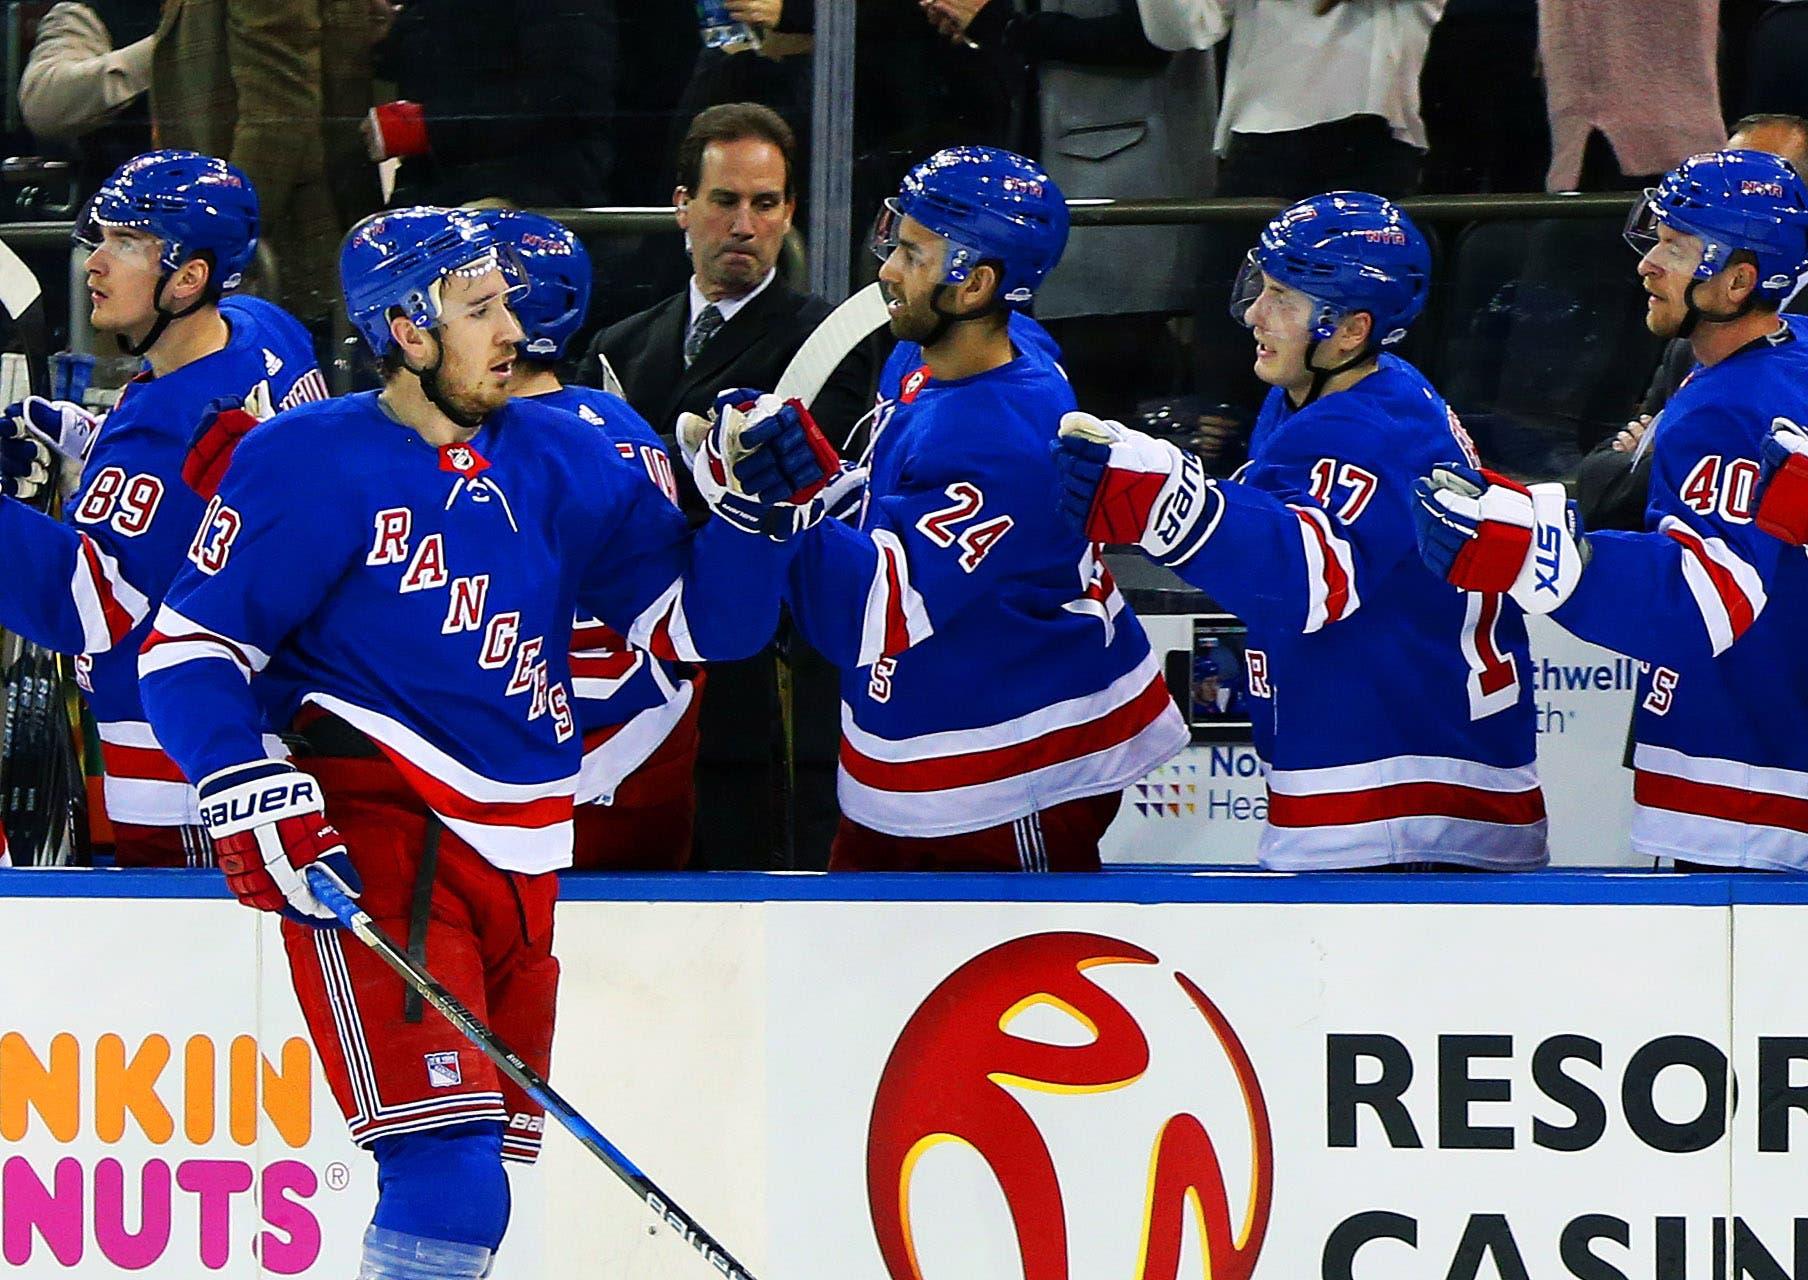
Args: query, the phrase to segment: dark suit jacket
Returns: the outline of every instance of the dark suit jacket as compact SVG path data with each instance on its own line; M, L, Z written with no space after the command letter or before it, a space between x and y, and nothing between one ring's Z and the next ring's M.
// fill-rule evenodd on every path
M583 369L584 380L600 386L598 354L605 355L622 383L628 400L662 436L671 437L680 412L707 414L718 391L736 386L770 391L801 344L833 308L824 299L794 291L777 279L733 316L704 347L690 369L683 367L682 348L689 321L688 289L610 327L598 336ZM837 368L816 399L812 413L832 442L845 449L852 426L871 408L879 369L890 346L888 337L864 342Z
M623 386L626 398L669 442L680 412L708 413L718 391L736 386L771 391L794 353L832 308L822 299L794 291L776 279L718 330L687 371L681 351L689 320L689 288L608 328L596 339L581 371L584 380L600 386L599 353L606 356ZM772 724L778 699L776 670L769 654L735 663L712 664L701 714L696 849L700 865L716 868L788 865L772 861L777 804L771 799L778 779ZM824 866L837 818L834 769L839 737L838 673L799 639L790 640L798 763L795 866ZM891 343L883 333L858 347L835 371L812 405L814 417L845 456L858 456L847 444L849 432L872 406L878 372ZM705 510L686 469L676 467L687 510L700 519Z

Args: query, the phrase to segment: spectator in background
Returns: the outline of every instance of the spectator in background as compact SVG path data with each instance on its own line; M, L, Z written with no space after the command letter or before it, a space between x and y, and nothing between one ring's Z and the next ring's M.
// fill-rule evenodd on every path
M1224 93L1214 142L1222 162L1218 194L1292 200L1317 191L1347 189L1398 198L1417 191L1427 141L1420 111L1420 78L1433 28L1446 0L1200 0L1230 34Z
M401 158L391 204L451 206L498 199L520 207L569 207L609 201L617 50L614 0L414 0L401 9L388 35L377 45L377 73L395 83L399 99L375 108L368 128L372 159Z
M1640 415L1581 459L1576 478L1577 501L1586 528L1644 531L1652 455L1648 438L1670 398L1697 364L1687 336L1669 340L1643 401ZM1759 114L1740 119L1726 143L1728 149L1765 151L1785 158L1800 173L1808 173L1808 118L1783 114ZM1808 290L1799 289L1782 307L1783 313L1799 313L1808 308Z
M153 61L151 109L159 145L187 149L230 160L249 176L259 194L263 238L277 262L281 303L321 337L338 307L337 246L347 228L379 203L375 177L363 156L357 127L371 103L370 46L381 26L387 5L367 0L270 0L254 5L238 0L165 0Z
M707 107L736 102L756 102L770 108L783 118L798 140L799 155L808 155L812 110L811 61L814 0L725 0L730 17L753 28L760 38L758 48L700 48L679 104L678 122L688 122ZM799 192L807 197L808 163L798 173ZM680 139L675 131L670 138L675 145Z
M1428 146L1423 185L1425 191L1447 193L1530 192L1541 191L1550 158L1550 139L1538 66L1538 0L1451 0L1432 32L1421 79L1422 109Z
M1548 190L1637 188L1648 185L1687 156L1719 147L1724 127L1719 108L1716 60L1719 0L1668 0L1659 21L1650 6L1616 0L1540 0L1540 43L1552 140L1552 159L1545 183Z
M87 0L53 4L39 21L36 40L24 66L18 88L19 107L27 127L40 140L70 144L76 153L75 196L84 200L119 164L150 147L149 89L158 12L157 0Z
M626 400L670 443L680 412L709 413L717 391L730 387L771 388L801 344L832 309L824 299L798 292L778 278L777 259L796 215L795 138L781 117L757 103L715 105L693 120L678 150L675 213L688 245L692 276L683 291L602 331L592 349L618 376ZM769 868L775 847L792 841L798 866L823 867L839 815L835 797L839 720L838 676L819 655L796 641L783 668L773 650L743 662L710 665L700 718L697 782L696 866ZM836 370L813 405L816 420L843 451L856 424L871 406L880 355L875 342L862 346ZM784 799L792 780L773 750L784 718L781 677L791 680L796 767L794 801ZM679 483L693 516L704 510L686 470L679 468ZM601 365L592 361L592 379L601 386Z
M1752 27L1745 69L1744 111L1753 113L1766 112L1808 116L1808 4L1801 0L1777 0Z
M1037 157L1068 197L1146 198L1208 196L1213 188L1214 158L1200 141L1211 132L1217 97L1211 46L1222 30L1207 21L1198 0L1042 0L1038 7L1005 0L925 0L925 15L946 37L1004 51L1017 62L1016 76L1034 85L1033 129L1018 148ZM1175 382L1180 351L1167 332L1167 318L1194 306L1202 264L1203 234L1197 226L1074 228L1060 266L1037 293L1036 313L1064 349L1066 369L1100 412L1127 414L1139 390ZM1113 316L1110 325L1086 324L1084 317Z
M1230 33L1224 92L1214 140L1220 160L1218 195L1291 201L1321 191L1358 190L1398 199L1419 189L1427 139L1420 111L1420 79L1432 30L1444 9L1444 0L1199 0L1216 31ZM1247 229L1230 226L1212 238L1201 286L1194 352L1198 388L1203 397L1253 413L1266 391L1248 366L1246 333L1230 320L1219 300L1230 292L1248 241Z

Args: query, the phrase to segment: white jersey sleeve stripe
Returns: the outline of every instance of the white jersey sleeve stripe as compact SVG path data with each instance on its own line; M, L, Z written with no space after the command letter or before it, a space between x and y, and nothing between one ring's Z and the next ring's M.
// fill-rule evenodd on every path
M139 625L149 613L150 601L124 578L117 561L87 535L81 535L71 585L72 595L83 630L84 653L96 653L108 651Z
M1684 580L1701 614L1715 656L1725 651L1748 629L1767 605L1767 594L1757 572L1719 537L1703 537L1676 516L1665 516L1658 528L1681 545Z

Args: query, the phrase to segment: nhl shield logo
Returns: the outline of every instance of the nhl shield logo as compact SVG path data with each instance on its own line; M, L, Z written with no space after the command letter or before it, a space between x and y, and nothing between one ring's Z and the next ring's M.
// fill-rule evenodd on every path
M473 478L491 465L476 449L466 443L440 446L439 470Z

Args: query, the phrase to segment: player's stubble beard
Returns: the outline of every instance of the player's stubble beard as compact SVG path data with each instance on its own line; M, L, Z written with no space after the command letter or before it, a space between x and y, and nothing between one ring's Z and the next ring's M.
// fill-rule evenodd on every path
M473 384L474 390L467 392L458 391L458 378L448 379L445 374L446 346L442 335L436 338L437 350L435 360L424 369L414 371L420 382L423 394L444 416L463 429L473 430L508 400L509 392L506 385L493 391L479 380Z

